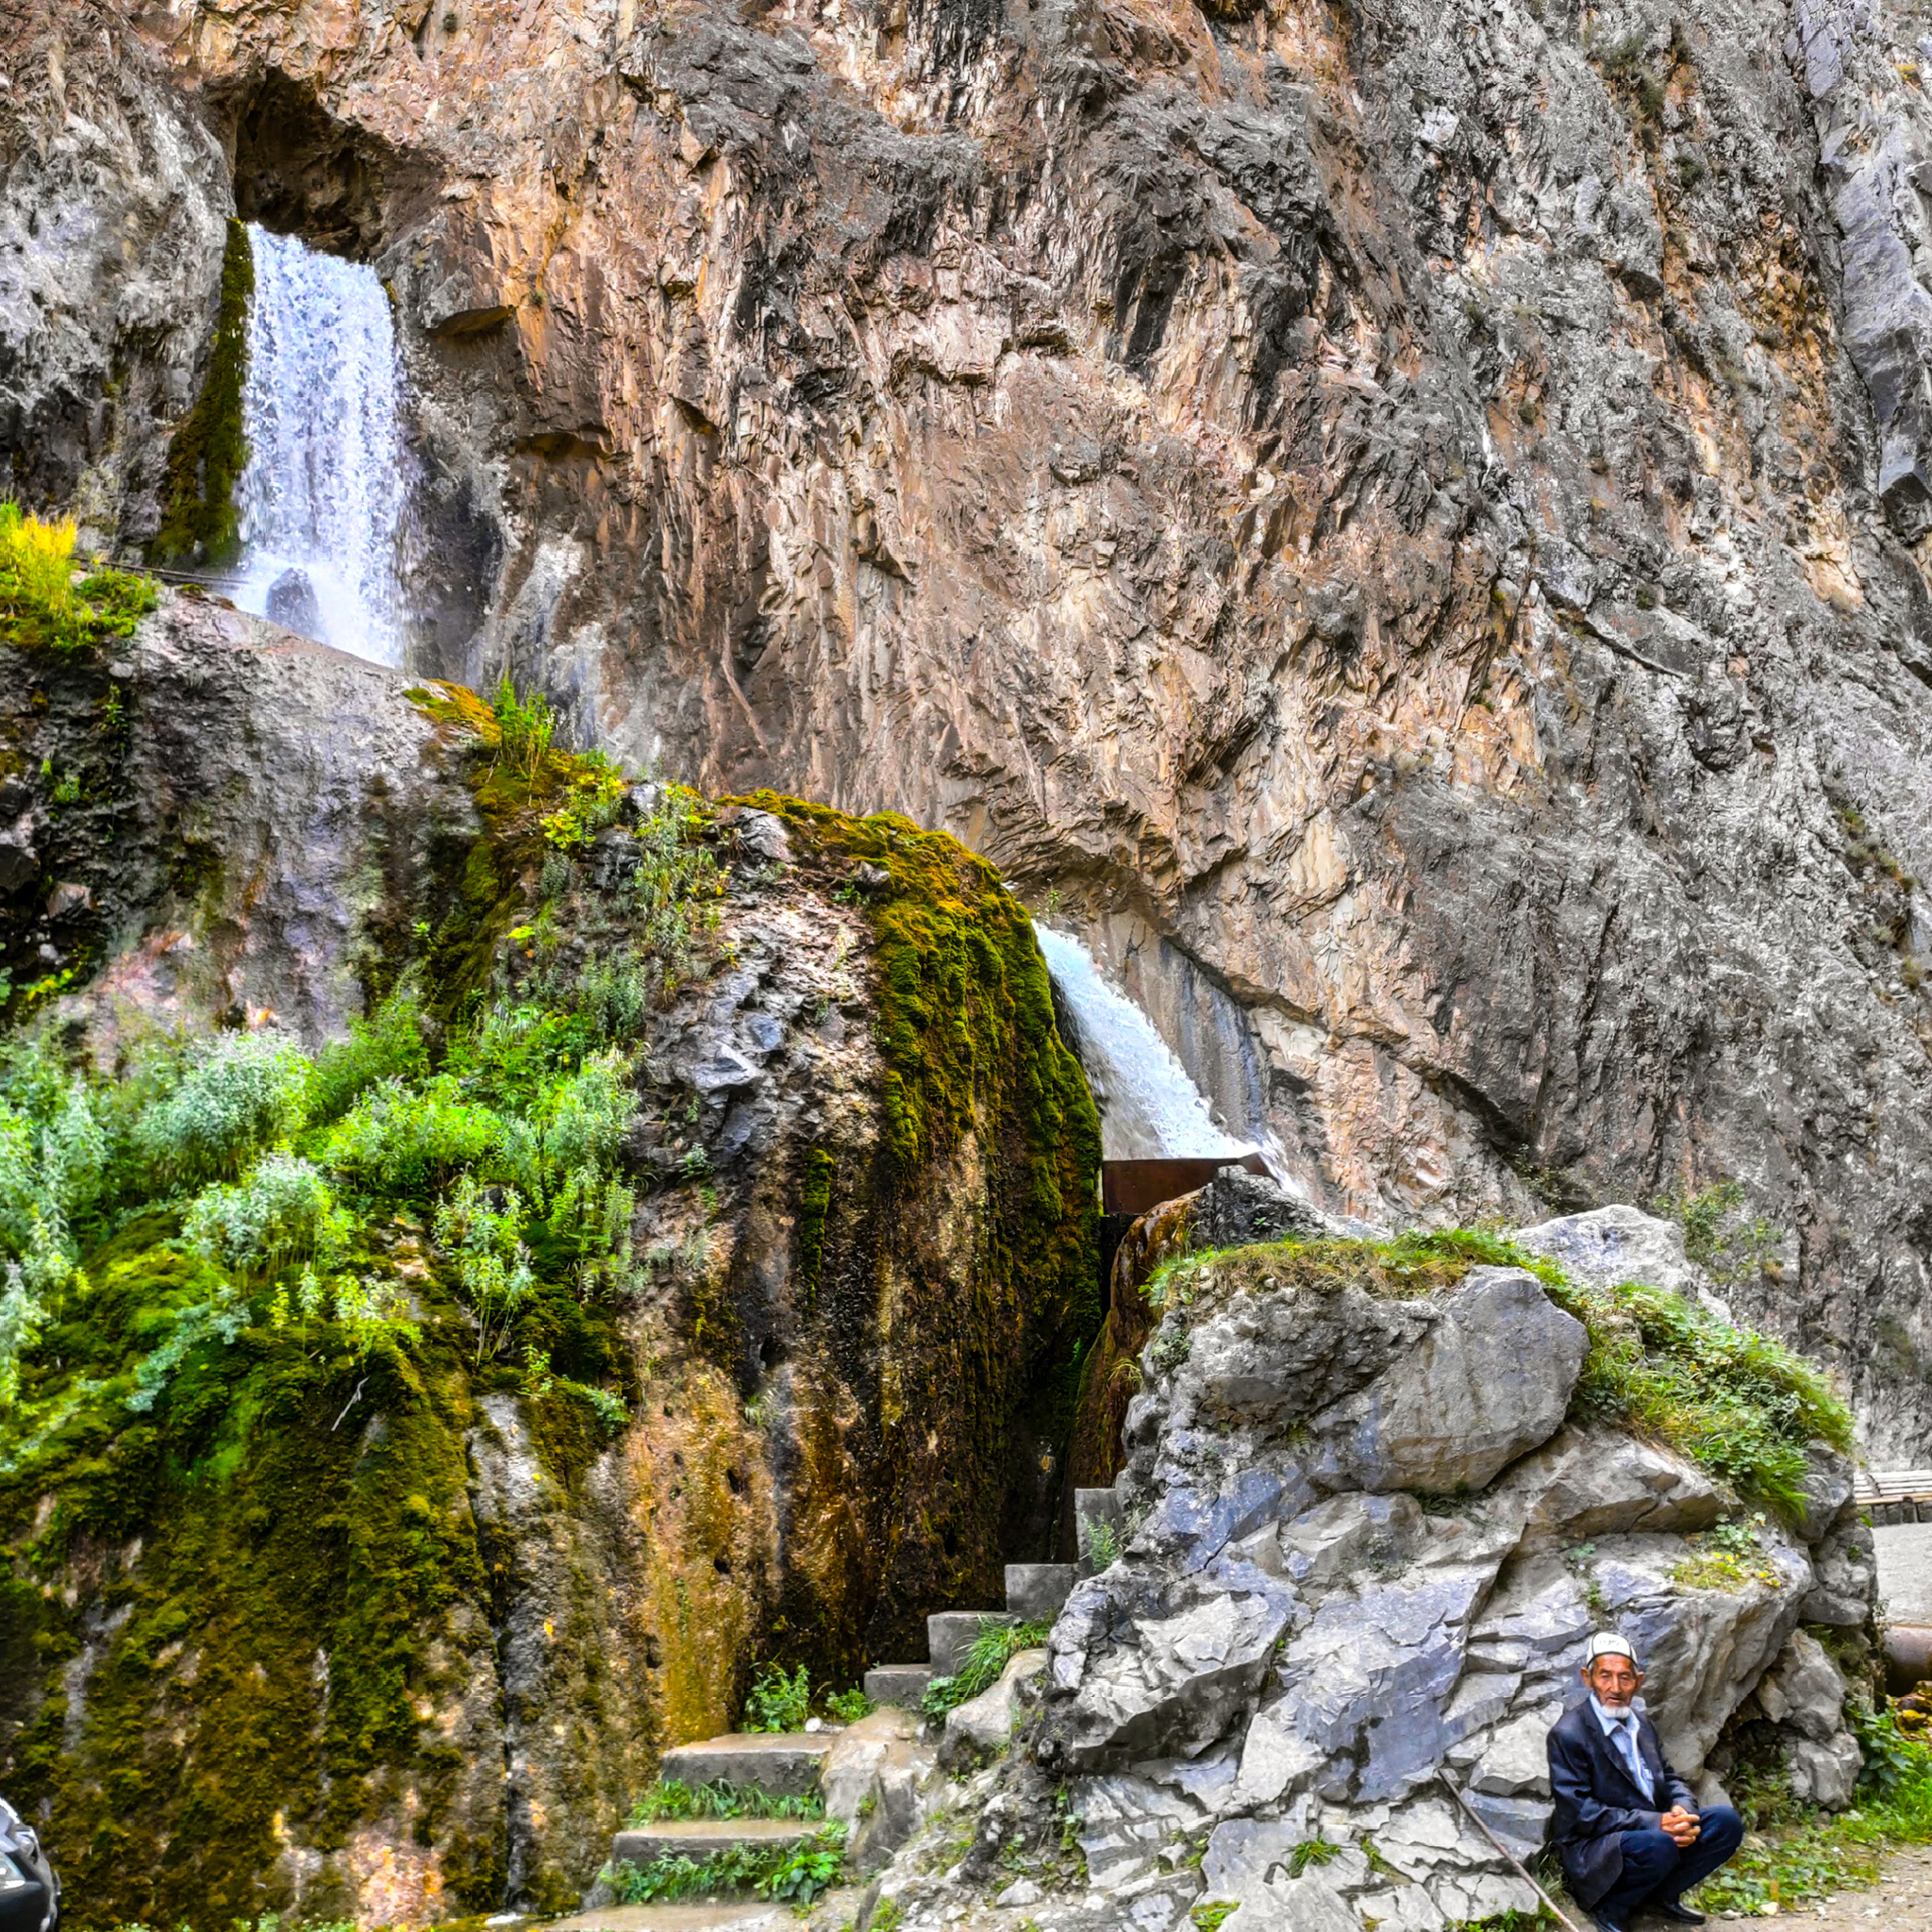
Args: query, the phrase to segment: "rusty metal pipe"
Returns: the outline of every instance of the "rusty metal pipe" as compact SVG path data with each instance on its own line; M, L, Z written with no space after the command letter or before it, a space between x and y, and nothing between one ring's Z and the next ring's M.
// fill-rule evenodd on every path
M1932 1677L1932 1625L1887 1624L1883 1634L1883 1651L1888 1692L1894 1697L1907 1694L1922 1681Z

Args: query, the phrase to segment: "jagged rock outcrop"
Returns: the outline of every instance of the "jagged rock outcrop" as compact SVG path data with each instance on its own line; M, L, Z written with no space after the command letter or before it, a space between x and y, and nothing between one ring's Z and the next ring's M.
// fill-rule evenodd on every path
M1918 962L1931 851L1932 605L1924 587L1926 110L1913 16L1890 4L1348 7L1072 0L1040 8L564 5L330 3L235 16L30 8L0 117L0 431L18 486L126 545L153 533L166 435L195 397L230 208L375 261L392 289L414 399L419 669L541 681L612 745L719 790L762 783L947 824L1017 879L1055 888L1239 1126L1271 1141L1320 1200L1379 1219L1536 1211L1525 1175L1562 1206L1739 1175L1784 1246L1735 1285L1741 1311L1847 1364L1878 1453L1915 1457L1926 1433L1927 1012Z
M1644 1699L1674 1764L1715 1797L1733 1765L1779 1772L1802 1798L1841 1808L1861 1765L1837 1655L1869 1681L1872 1574L1856 1588L1864 1613L1850 1644L1814 1618L1821 1569L1843 1544L1871 1548L1845 1490L1846 1460L1821 1441L1809 1452L1810 1483L1830 1507L1749 1506L1712 1470L1619 1422L1607 1406L1602 1303L1514 1267L1467 1263L1427 1287L1378 1273L1405 1251L1318 1235L1174 1263L1156 1280L1163 1307L1128 1419L1128 1463L1117 1486L1129 1531L1122 1558L1077 1586L1053 1632L1043 1705L1013 1753L882 1877L907 1926L1181 1927L1197 1905L1230 1904L1237 1927L1440 1928L1537 1907L1534 1896L1441 1786L1446 1774L1502 1842L1525 1860L1541 1846L1549 1812L1545 1734L1572 1700L1586 1637L1607 1624L1631 1637L1648 1671ZM1669 1252L1667 1228L1622 1218L1625 1252ZM1085 1861L1072 1867L1056 1835L1049 1774ZM958 1843L970 1821L975 1840L958 1864L935 1872L931 1842ZM1560 1224L1528 1232L1524 1246L1581 1242ZM1478 1384L1463 1369L1474 1352L1495 1372Z
M664 1747L730 1727L755 1659L777 1655L829 1689L917 1644L931 1608L996 1600L1005 1558L1050 1553L1078 1357L1094 1326L1096 1123L1024 914L984 862L902 819L862 821L774 796L718 808L505 736L487 706L300 641L208 602L171 596L125 641L69 653L0 647L0 769L32 831L42 883L0 931L10 1025L0 1085L0 1777L55 1850L77 1923L190 1922L278 1910L381 1925L576 1901ZM326 1225L228 1254L194 1222L229 1187L142 1148L184 1040L191 1068L249 1048L297 1075L260 1162L332 1205ZM605 1132L609 1163L532 1208L540 1180L508 1183L491 1148L585 1145ZM70 1167L96 1160L92 1196L31 1167L41 1094L67 1091ZM69 1261L18 1246L24 1212L72 1198ZM886 1734L869 1789L896 1818L912 1795ZM385 1051L387 1071L346 1095L341 1068ZM484 1251L463 1230L488 1215L522 1229ZM508 1070L486 1108L475 1071L496 1056ZM69 1090L58 1054L96 1071ZM473 1169L488 1185L449 1221Z

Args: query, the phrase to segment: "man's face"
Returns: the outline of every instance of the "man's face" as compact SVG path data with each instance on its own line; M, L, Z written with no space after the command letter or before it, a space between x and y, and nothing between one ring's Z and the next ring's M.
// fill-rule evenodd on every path
M1585 1681L1607 1709L1617 1710L1628 1707L1641 1686L1644 1674L1638 1671L1630 1658L1616 1654L1598 1657L1584 1673Z

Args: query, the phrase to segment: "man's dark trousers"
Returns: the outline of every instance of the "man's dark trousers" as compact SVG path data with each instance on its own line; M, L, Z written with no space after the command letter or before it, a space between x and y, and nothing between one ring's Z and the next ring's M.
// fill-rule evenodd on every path
M1683 1851L1660 1829L1622 1832L1623 1872L1618 1883L1594 1907L1597 1917L1625 1926L1649 1904L1673 1901L1719 1868L1740 1847L1743 1827L1738 1812L1727 1806L1700 1811L1701 1835L1694 1844Z

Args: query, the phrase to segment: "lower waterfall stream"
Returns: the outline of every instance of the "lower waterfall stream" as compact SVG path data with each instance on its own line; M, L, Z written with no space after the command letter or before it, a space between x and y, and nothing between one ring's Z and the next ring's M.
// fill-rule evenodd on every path
M1139 1005L1105 976L1086 946L1071 936L1036 922L1035 931L1057 991L1072 1013L1079 1034L1078 1051L1102 1110L1103 1147L1108 1159L1235 1156L1250 1152L1252 1143L1234 1139L1214 1123L1206 1097Z
M389 300L373 268L309 249L300 240L250 225L256 287L248 316L248 371L242 398L248 458L238 490L242 546L241 605L308 637L384 664L399 665L403 652L396 546L403 497L400 372Z

